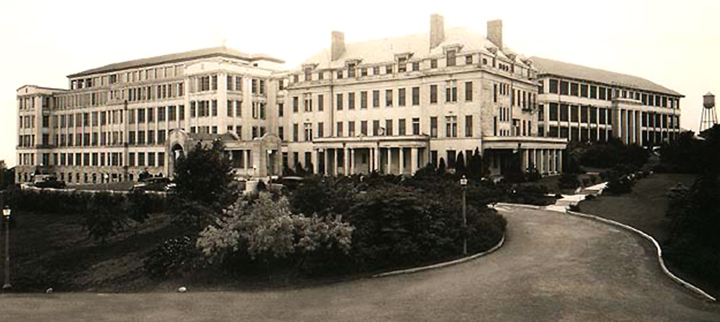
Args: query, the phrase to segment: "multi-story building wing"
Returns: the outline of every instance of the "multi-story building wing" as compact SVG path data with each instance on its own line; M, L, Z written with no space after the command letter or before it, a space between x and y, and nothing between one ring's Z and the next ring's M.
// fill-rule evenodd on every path
M680 99L683 95L642 78L538 57L531 57L532 65L538 70L540 115L538 126L538 134L545 137L566 138L575 141L605 141L612 137L616 137L626 144L636 144L645 146L660 145L663 141L674 139L680 131Z
M176 132L202 140L203 136L231 132L235 139L233 155L242 160L237 162L243 172L249 173L248 165L252 165L251 143L241 143L263 135L268 129L268 106L275 106L277 96L275 72L281 69L283 61L264 55L251 55L223 47L218 47L113 64L69 75L69 89L54 89L28 85L17 90L19 114L17 181L31 181L33 174L39 172L56 174L59 179L72 183L97 183L111 181L136 180L140 173L146 171L153 175L167 174L168 161L172 161L167 148L170 136Z
M438 164L442 158L451 169L461 153L466 159L478 148L491 163L491 172L501 173L514 153L522 153L525 166L535 166L545 173L559 172L566 139L537 137L537 96L536 71L522 58L503 46L501 21L488 21L488 38L464 28L445 30L442 16L432 15L429 33L355 43L345 43L343 32L333 32L331 48L320 52L289 73L284 114L279 115L278 132L283 140L285 166L312 169L315 173L340 174L366 173L372 171L397 174L409 174L428 163Z

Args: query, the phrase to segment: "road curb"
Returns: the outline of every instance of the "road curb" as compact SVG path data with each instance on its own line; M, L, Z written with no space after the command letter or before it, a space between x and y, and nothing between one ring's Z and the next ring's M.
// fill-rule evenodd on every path
M540 210L544 208L544 206L540 206L527 204L518 204L512 203L498 202L492 207L499 206L515 207L524 208L538 210Z
M662 250L658 242L653 237L638 229L628 225L618 222L597 216L567 210L566 213L577 217L598 221L607 224L623 228L633 232L650 241L655 246L658 262L664 274L669 277L673 281L694 293L704 299L711 302L717 302L716 298L710 295L701 289L682 279L673 274L665 265L662 255Z
M500 241L494 246L490 249L484 252L476 254L470 256L447 262L441 263L420 267L407 269L388 272L378 274L371 276L374 278L386 277L406 274L410 274L424 271L446 267L467 262L486 255L490 254L498 249L503 246L505 239L505 232Z

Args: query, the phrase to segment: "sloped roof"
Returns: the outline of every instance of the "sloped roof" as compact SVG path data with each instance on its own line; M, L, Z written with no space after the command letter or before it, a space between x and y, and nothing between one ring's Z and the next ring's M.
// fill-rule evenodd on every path
M530 60L540 76L544 74L570 78L581 80L587 80L603 84L635 88L652 92L684 97L684 95L640 77L598 69L575 64L567 63L539 57L532 56Z
M333 68L340 68L344 66L346 61L355 59L360 60L360 64L376 64L390 62L395 60L395 55L402 54L412 54L410 60L414 60L443 55L443 47L457 45L461 46L459 54L466 52L474 52L481 51L492 55L487 48L499 48L484 36L468 28L449 28L444 31L445 37L444 41L434 48L430 49L428 33L414 34L397 37L380 39L351 43L346 43L344 53L336 61L331 61L331 53L329 48L323 49L304 62L303 65L314 64L320 69ZM497 50L497 56L512 62L503 52L513 53L509 49ZM524 65L519 59L516 63Z
M284 61L264 54L247 54L231 48L223 47L208 48L190 51L159 56L128 61L125 62L115 63L73 74L66 76L69 78L89 75L93 74L109 72L132 68L136 68L167 63L184 61L206 57L219 56L224 57L235 58L249 61L264 60L280 63L284 63Z

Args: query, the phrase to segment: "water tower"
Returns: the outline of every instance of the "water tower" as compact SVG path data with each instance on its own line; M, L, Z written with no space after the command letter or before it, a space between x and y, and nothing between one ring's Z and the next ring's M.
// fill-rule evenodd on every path
M702 112L701 121L699 132L703 132L705 130L712 128L717 122L717 117L715 109L715 97L712 93L708 92L707 94L703 96L703 105L704 107Z

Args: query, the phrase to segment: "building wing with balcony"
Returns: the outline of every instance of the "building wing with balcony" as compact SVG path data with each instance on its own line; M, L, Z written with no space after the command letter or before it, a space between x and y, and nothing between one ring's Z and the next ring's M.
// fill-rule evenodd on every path
M665 141L674 139L680 133L680 98L684 97L682 94L642 78L533 56L530 60L538 71L540 116L538 126L538 134L543 137L564 138L574 141L606 141L614 136L627 144L636 144L646 146L658 145Z

